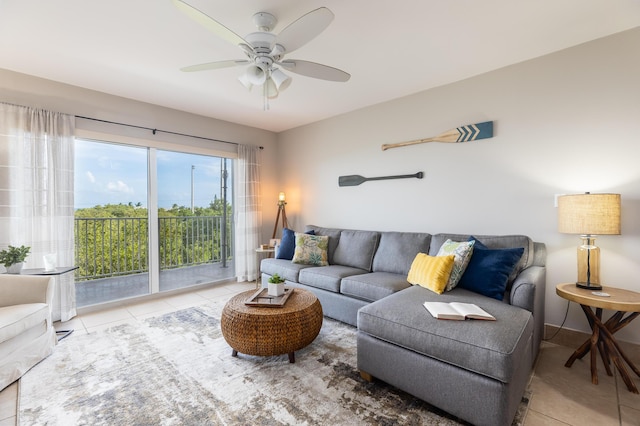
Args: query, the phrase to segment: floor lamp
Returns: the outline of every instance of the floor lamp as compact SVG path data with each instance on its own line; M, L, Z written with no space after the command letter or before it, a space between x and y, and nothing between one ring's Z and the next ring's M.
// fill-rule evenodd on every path
M284 192L280 192L278 198L278 210L274 226L272 238L273 239L275 238L280 218L282 218L282 227L287 228L289 227L285 209L286 202L285 201L285 196Z

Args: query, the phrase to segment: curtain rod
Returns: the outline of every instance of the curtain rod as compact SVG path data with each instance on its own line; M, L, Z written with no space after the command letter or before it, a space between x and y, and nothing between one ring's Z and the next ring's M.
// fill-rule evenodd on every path
M183 133L175 132L135 125L99 119L83 116L76 115L75 117L77 118L117 125L147 130L151 131L154 135L158 132L180 136L188 137L193 138L210 141L218 142L222 143L231 144L238 146L239 143L222 140L211 138L204 137L191 135ZM260 145L259 149L264 149L264 147Z

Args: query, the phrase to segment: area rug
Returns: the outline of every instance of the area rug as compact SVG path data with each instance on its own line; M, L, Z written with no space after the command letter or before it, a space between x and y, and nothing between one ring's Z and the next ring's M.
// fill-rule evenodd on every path
M356 365L356 328L325 318L319 335L312 344L296 353L296 363L290 364L287 356L259 357L240 354L236 359L221 334L219 318L223 306L221 302L186 309L84 335L72 335L61 341L53 354L24 375L20 382L19 421L21 425L364 425L456 425L464 423L424 402L379 381L369 383L360 378ZM513 424L522 424L527 411L528 399L526 394Z

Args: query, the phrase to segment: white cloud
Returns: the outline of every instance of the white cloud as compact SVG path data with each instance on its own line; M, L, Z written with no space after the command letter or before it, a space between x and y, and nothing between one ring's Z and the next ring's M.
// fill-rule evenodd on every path
M95 176L89 170L88 172L87 170L86 175L88 179L91 183L95 183L96 181Z
M129 194L133 194L134 192L133 188L130 187L125 183L121 181L117 181L116 183L112 182L109 182L107 186L107 190L111 192L116 192Z

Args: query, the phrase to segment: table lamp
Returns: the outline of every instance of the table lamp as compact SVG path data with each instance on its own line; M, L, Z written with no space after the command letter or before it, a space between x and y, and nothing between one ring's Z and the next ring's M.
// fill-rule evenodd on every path
M621 231L620 218L620 211L621 199L620 194L592 194L588 192L583 194L565 195L558 197L558 231L562 233L580 234L583 242L578 248L577 256L578 270L578 279L576 283L577 287L593 290L601 290L600 277L600 250L595 244L595 235L620 235Z

